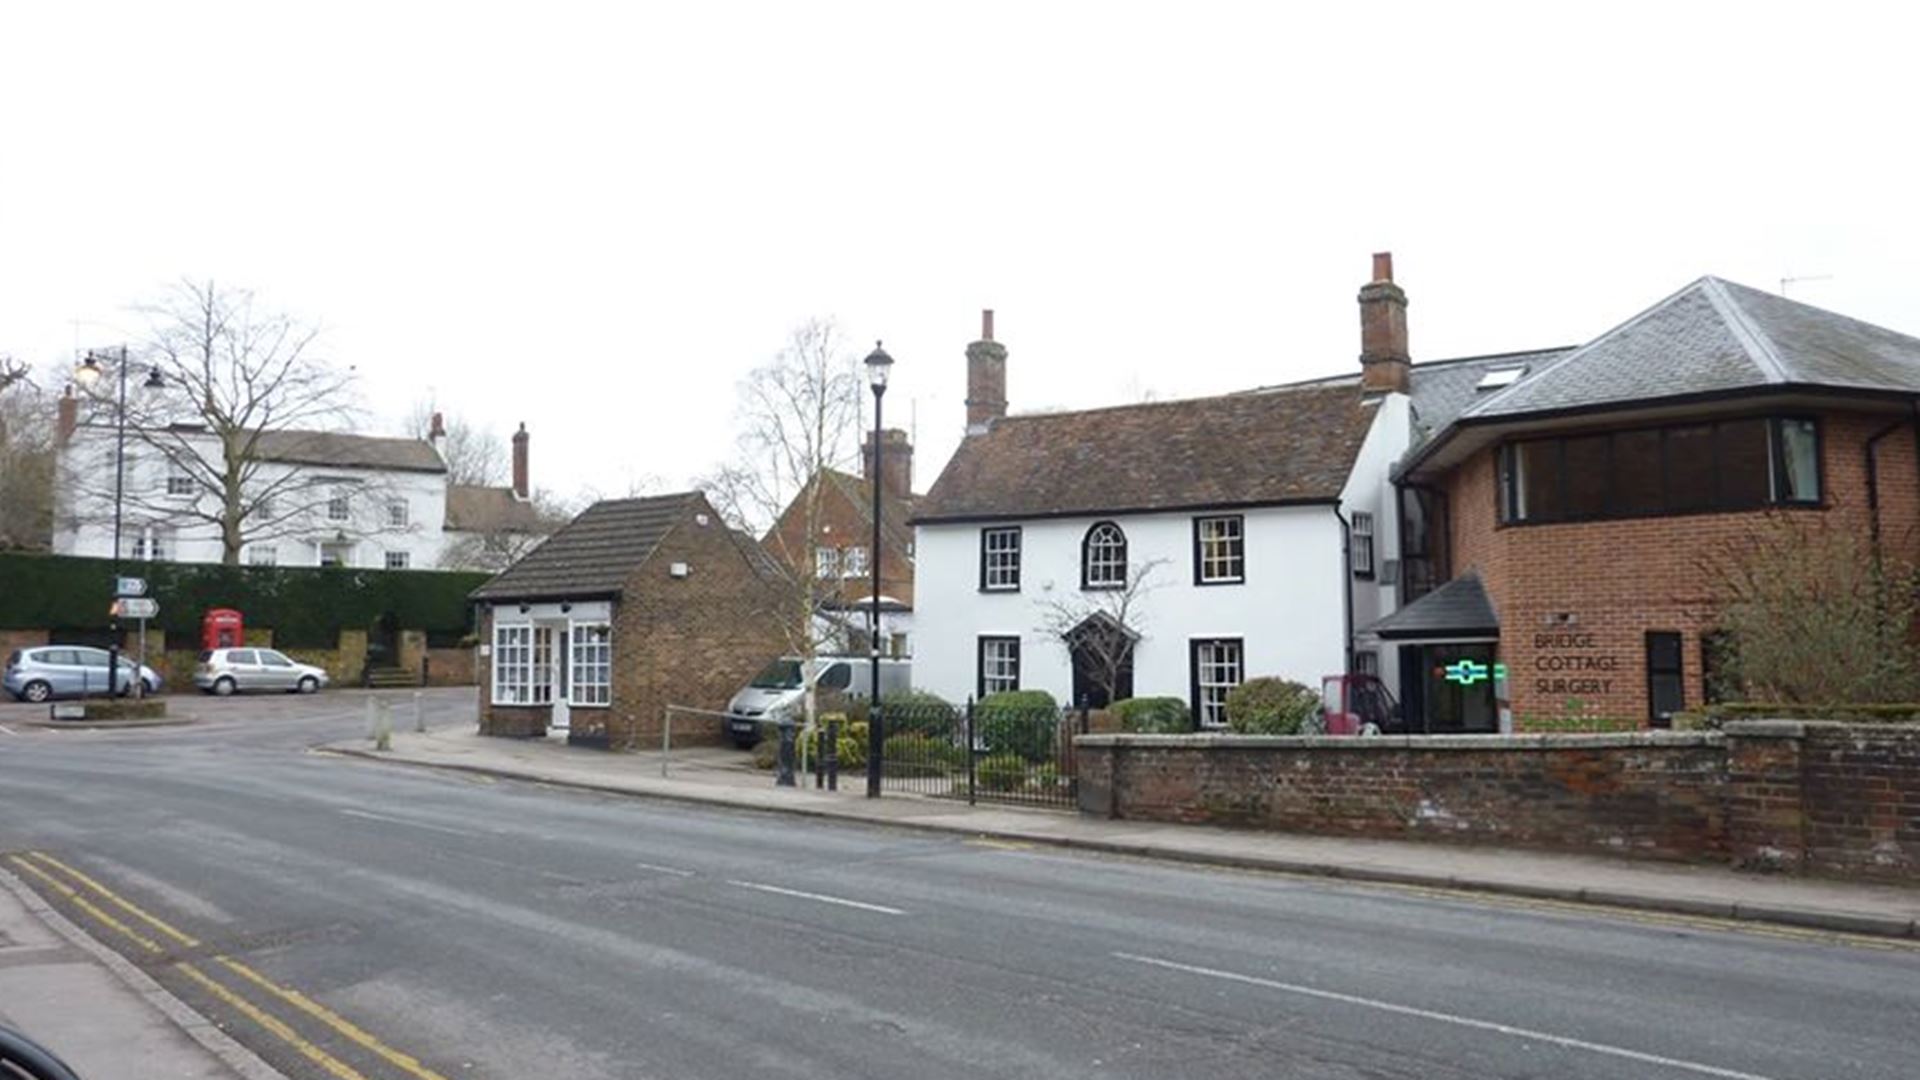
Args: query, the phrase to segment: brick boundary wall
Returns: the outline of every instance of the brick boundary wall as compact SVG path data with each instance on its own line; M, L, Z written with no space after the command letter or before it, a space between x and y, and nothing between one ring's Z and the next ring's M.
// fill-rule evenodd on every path
M1724 862L1751 869L1800 870L1893 880L1920 880L1920 727L1784 721L1747 721L1718 732L1644 732L1600 735L1420 736L1373 738L1093 735L1077 739L1080 811L1094 816L1235 826L1332 835L1474 843L1681 861Z

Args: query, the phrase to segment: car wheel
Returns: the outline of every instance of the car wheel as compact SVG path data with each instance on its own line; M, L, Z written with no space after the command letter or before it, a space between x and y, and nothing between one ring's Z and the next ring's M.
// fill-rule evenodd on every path
M299 681L297 687L298 692L302 694L313 694L319 689L317 679L312 676L303 676Z
M236 692L237 684L232 678L223 676L215 681L212 687L213 693L219 696L229 696Z
M52 695L51 687L47 682L37 680L26 683L21 692L22 699L32 703L43 703L49 700Z

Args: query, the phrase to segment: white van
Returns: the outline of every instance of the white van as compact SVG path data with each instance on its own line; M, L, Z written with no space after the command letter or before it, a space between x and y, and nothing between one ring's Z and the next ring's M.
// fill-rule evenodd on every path
M770 663L749 684L736 693L727 705L729 735L740 748L751 748L762 736L764 727L790 715L795 723L804 722L804 685L802 675L809 667L798 657L784 657ZM839 692L852 699L871 696L871 660L865 657L820 656L811 661L811 670L818 673L816 686L820 693ZM903 693L911 687L911 662L906 660L882 659L880 663L881 694Z

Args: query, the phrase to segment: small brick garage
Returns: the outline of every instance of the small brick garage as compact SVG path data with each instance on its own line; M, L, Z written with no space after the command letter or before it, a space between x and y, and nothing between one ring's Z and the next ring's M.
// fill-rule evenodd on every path
M529 738L564 732L570 744L622 749L645 747L658 740L668 704L717 711L740 686L782 650L784 639L776 623L779 572L753 539L729 529L700 493L600 501L471 595L481 610L480 731L488 735ZM720 741L719 727L676 720L675 741Z

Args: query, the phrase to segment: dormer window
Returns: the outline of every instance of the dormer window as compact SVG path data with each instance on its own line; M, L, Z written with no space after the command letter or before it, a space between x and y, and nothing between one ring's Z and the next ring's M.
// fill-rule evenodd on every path
M1090 590L1124 588L1127 575L1127 542L1125 534L1116 523L1104 521L1095 524L1088 531L1083 541L1082 558L1082 588Z

